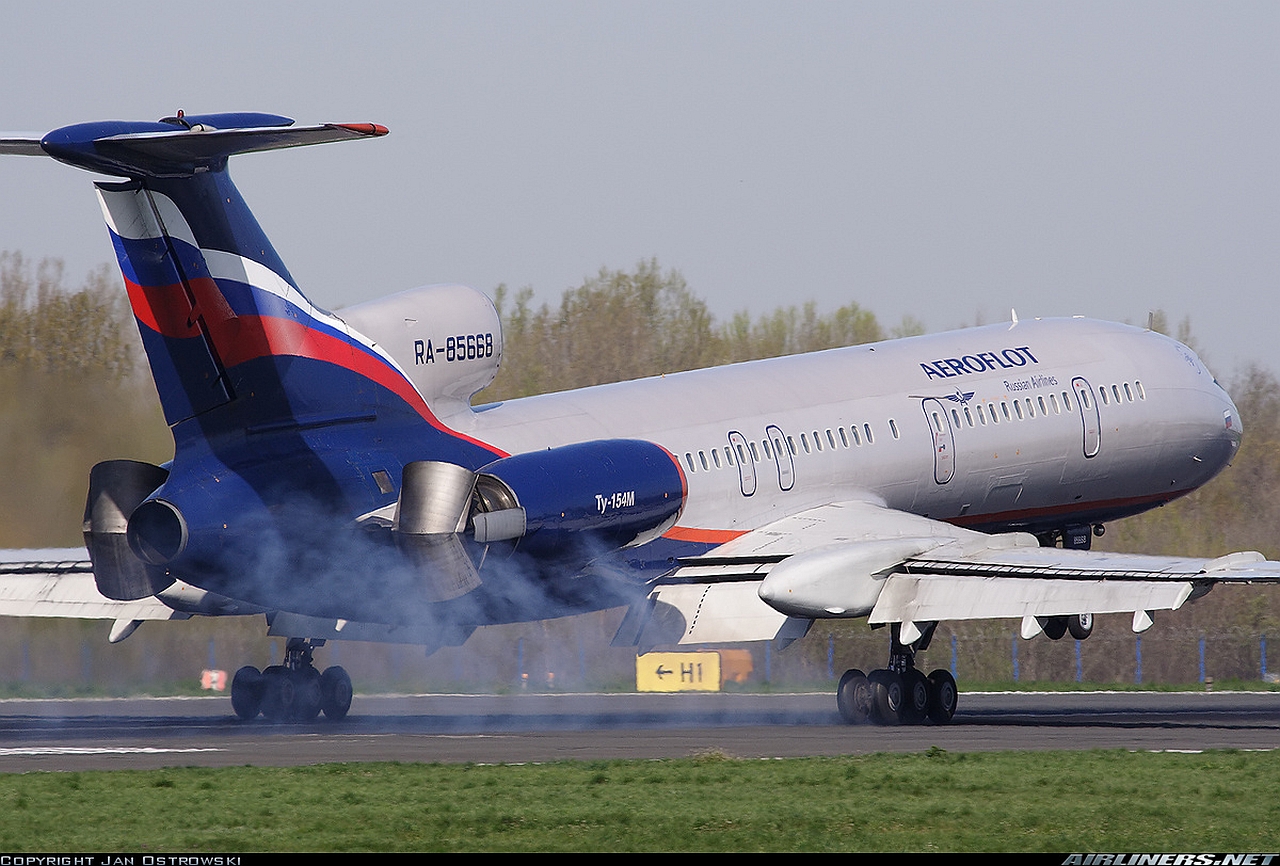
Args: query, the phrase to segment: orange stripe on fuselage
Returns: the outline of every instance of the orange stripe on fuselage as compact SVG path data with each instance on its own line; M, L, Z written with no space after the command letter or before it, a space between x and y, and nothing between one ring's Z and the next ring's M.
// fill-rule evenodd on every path
M717 544L727 543L747 533L743 531L694 528L676 526L664 533L663 537L671 540L700 543Z

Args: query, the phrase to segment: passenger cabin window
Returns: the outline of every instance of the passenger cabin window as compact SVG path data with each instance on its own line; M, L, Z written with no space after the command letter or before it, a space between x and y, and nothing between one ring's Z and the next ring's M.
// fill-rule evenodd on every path
M685 457L686 462L688 466L689 472L694 472L695 470L693 458L691 452L686 452Z
M889 427L892 435L894 439L900 439L900 434L898 428L894 419L889 419Z
M1135 381L1135 386L1139 399L1145 400L1145 393L1140 381Z
M850 430L852 437L853 442L855 446L859 446L862 444L859 432L856 426L851 426Z
M871 427L869 423L864 423L863 428L864 433L867 444L875 444Z
M839 434L841 442L842 447L847 448L849 447L849 440L846 433L845 428L841 427L839 430Z

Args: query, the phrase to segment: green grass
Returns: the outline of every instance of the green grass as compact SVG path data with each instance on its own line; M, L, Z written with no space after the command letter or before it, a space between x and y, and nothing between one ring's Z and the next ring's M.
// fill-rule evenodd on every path
M951 754L935 748L920 754L776 760L739 760L716 753L686 760L575 762L512 766L404 764L337 764L284 769L252 768L13 774L0 776L0 851L33 852L482 851L971 851L995 852L1138 851L1273 851L1278 845L1272 810L1280 798L1280 752L1134 753L1120 751Z

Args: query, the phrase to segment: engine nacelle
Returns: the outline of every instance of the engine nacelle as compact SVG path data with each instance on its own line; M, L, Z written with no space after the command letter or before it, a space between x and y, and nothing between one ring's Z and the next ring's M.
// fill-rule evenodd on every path
M416 461L404 466L402 487L396 510L392 533L398 548L411 558L421 571L422 586L430 601L444 601L461 596L480 586L481 581L458 535L465 527L475 483L475 474L463 467L438 461Z
M565 553L583 543L611 549L640 545L659 536L677 521L687 494L684 476L675 458L663 448L647 441L618 439L592 441L511 456L480 468L475 489L480 508L472 519L472 531L479 542L518 538L518 550L547 557Z
M161 570L147 565L130 549L126 534L130 516L168 477L168 471L159 466L128 460L113 460L96 464L91 471L83 525L84 540L92 563L96 585L104 596L117 600L134 600L150 596L164 589L174 581Z

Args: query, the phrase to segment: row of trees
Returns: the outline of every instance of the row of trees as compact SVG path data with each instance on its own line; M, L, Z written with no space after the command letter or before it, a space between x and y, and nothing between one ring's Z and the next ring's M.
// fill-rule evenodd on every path
M718 324L704 301L695 295L677 270L663 271L653 259L640 262L633 272L605 270L563 293L557 306L545 303L535 308L531 287L512 294L505 285L498 287L494 297L503 324L504 362L499 377L481 399L499 400L730 363L845 346L925 332L919 321L909 318L887 332L872 313L852 302L828 314L818 314L815 303L777 309L753 319L745 310Z
M89 468L100 460L126 456L160 463L172 456L171 443L152 387L142 372L140 342L119 277L104 267L91 272L78 286L68 285L61 262L50 260L32 263L18 253L0 253L0 547L78 546Z

